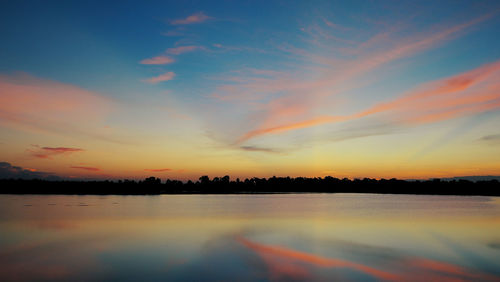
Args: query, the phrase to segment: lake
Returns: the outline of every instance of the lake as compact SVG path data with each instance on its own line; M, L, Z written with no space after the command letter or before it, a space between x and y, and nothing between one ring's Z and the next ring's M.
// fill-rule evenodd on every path
M500 281L500 197L486 197L348 194L260 194L256 195L189 195L121 196L13 195L0 195L0 281L44 280L167 281L265 281L397 280L430 281L485 280Z

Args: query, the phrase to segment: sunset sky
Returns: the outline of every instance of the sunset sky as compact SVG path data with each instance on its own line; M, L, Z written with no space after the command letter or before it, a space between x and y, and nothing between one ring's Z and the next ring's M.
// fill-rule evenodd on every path
M460 1L447 1L0 1L0 169L4 175L99 179L137 179L150 176L183 180L228 175L234 178L282 176L373 178L424 178L475 175L500 175L500 1Z

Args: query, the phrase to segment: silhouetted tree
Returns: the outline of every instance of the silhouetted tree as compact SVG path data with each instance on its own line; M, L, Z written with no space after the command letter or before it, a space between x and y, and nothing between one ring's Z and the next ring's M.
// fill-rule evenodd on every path
M377 193L410 194L463 195L479 195L500 196L500 184L498 180L482 181L473 182L468 180L448 181L437 179L422 181L411 181L399 180L394 178L377 180L368 178L350 180L346 178L340 179L329 176L322 178L309 178L299 177L295 178L274 176L268 179L255 177L250 179L231 181L227 175L220 178L215 176L212 181L208 176L201 176L197 182L188 181L184 183L178 180L167 179L163 185L159 178L149 177L142 181L137 181L125 179L115 182L107 180L103 181L72 181L58 180L52 181L35 179L31 180L11 179L0 179L0 193L23 194L121 194L125 195L140 194L156 194L165 193L169 194L188 193L256 193L296 192L345 193Z

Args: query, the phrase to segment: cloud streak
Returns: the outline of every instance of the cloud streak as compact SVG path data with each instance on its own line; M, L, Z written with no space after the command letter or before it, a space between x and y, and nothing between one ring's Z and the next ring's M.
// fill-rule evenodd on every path
M500 141L500 134L495 134L493 135L487 135L480 138L479 140L484 141L488 141L488 142L492 141L490 142Z
M170 48L168 48L165 52L169 54L178 55L185 53L194 51L199 49L203 49L203 47L201 46L189 45L187 46L181 46Z
M101 169L96 167L80 166L70 166L70 168L75 169L90 171L101 171Z
M152 58L146 59L140 61L140 64L151 65L162 65L169 64L174 62L176 61L172 58L167 56L161 55L162 56L157 56Z
M156 84L156 83L168 81L174 79L175 75L175 73L173 72L167 72L158 76L148 79L144 80L144 81L152 84Z
M258 136L270 134L276 134L299 129L306 128L323 124L328 123L344 121L349 119L349 117L345 117L339 116L338 117L332 116L322 116L315 118L299 122L281 125L276 126L272 127L253 130L240 137L236 142L236 144L240 144L248 140Z
M55 154L63 154L65 153L80 152L85 150L78 148L58 147L42 147L41 149L45 151L51 152Z
M336 114L335 109L340 99L348 101L351 95L358 95L360 88L365 87L369 90L370 83L379 77L382 70L405 58L411 57L428 50L435 48L464 34L474 26L492 17L488 14L455 25L435 26L427 31L414 33L408 32L398 34L397 29L376 33L365 41L341 43L350 45L357 52L339 55L340 49L325 43L330 42L327 35L339 29L325 23L329 28L321 31L322 35L315 39L323 40L314 53L288 44L278 45L278 49L296 60L300 60L304 62L291 71L288 65L286 69L269 71L248 70L243 72L235 71L228 76L222 77L222 82L210 96L221 103L232 103L247 111L246 124L239 127L248 129L233 138L232 145L239 145L254 138L271 134L278 134L320 125L348 121L376 114L391 113L395 119L396 108L384 111L377 108L369 108L350 114ZM428 90L429 93L419 93L420 96L406 98L416 100L422 103L419 108L421 112L415 110L410 113L414 115L404 114L404 119L396 122L405 122L409 124L419 124L442 120L487 110L488 106L479 106L475 108L453 109L467 103L467 98L461 98L453 106L451 99L444 99L438 103L444 109L434 106L432 111L424 109L426 105L437 105L424 95L436 96L431 92L463 92L474 87L482 82L483 78L469 74L473 81L468 81L469 77L458 77L453 81L446 81L447 85ZM491 92L481 97L487 100L495 95ZM409 101L400 101L396 98L392 102L406 105ZM484 77L490 77L488 71L479 70ZM421 85L433 88L425 83ZM376 105L381 108L388 105Z
M475 114L500 108L500 61L486 64L470 71L430 83L426 83L417 89L391 101L377 104L367 109L351 115L341 116L323 116L306 120L271 127L261 128L247 132L235 142L239 144L256 137L269 134L275 134L324 124L340 122L357 119L377 114L388 114L396 123L411 124L420 124L436 122L461 116Z
M212 17L208 16L202 12L198 12L198 13L193 14L183 19L179 19L173 20L171 22L172 25L185 25L201 23L206 21L212 19Z
M27 153L28 152L33 156L37 158L46 159L52 159L53 156L66 156L72 154L72 153L81 152L85 151L86 150L80 148L60 147L41 147L37 145L32 145L37 149L27 149Z
M114 110L114 103L109 99L98 93L90 91L71 85L49 80L41 79L22 73L10 76L0 75L0 120L0 125L20 130L34 131L69 132L87 132L88 127L97 127L100 122Z
M144 171L153 172L165 172L172 171L172 169L168 168L162 168L158 169L144 169Z
M281 152L277 150L272 148L259 147L255 146L242 146L238 148L245 151L256 152L273 153L279 153Z

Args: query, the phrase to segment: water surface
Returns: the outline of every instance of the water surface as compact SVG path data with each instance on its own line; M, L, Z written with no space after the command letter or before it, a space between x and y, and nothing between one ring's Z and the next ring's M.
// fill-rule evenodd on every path
M494 280L500 281L500 198L438 196L349 194L270 194L266 195L172 195L150 196L78 196L0 195L0 280L78 280L135 281L139 280L184 281L250 281L413 280L417 281Z

